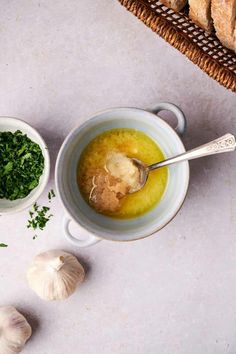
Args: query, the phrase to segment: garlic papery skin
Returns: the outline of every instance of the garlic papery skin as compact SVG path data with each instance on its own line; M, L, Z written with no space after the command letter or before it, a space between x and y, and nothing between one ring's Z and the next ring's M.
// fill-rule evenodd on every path
M75 256L60 250L51 250L37 255L28 270L27 275L28 283L31 289L41 298L48 301L57 300L64 300L74 293L78 285L83 282L85 274L84 269Z
M6 307L0 307L0 354L16 354L21 352L26 342L30 337L32 333L32 330L29 324L23 315L18 312L14 307L8 306Z

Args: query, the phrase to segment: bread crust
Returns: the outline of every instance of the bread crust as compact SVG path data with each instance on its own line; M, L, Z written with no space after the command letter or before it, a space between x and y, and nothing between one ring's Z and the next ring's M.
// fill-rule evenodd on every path
M230 49L234 50L234 34L236 14L236 0L212 0L211 11L215 29L216 30L216 34L219 39L223 45Z
M162 3L166 6L173 9L173 10L177 12L183 9L183 7L187 4L187 0L161 0Z
M212 32L213 28L213 22L211 16L211 0L189 0L190 9L189 13L189 17L198 25L208 32Z

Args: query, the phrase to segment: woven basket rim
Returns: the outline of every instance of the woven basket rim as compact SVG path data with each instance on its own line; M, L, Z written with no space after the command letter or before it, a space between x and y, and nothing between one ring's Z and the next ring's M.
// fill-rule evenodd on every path
M183 54L207 74L226 88L236 92L236 75L233 70L230 69L219 62L211 55L206 52L193 40L192 40L172 22L167 18L158 13L151 7L150 0L118 0L123 6L141 20L144 24L150 28ZM192 22L183 12L177 15L181 16L193 26L203 33L205 32ZM174 15L174 11L170 10Z

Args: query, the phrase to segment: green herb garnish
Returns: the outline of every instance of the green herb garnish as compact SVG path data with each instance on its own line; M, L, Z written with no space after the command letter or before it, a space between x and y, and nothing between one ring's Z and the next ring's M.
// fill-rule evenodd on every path
M50 209L49 207L44 206L40 207L36 202L33 206L33 209L29 211L30 218L28 221L27 228L31 228L35 230L38 229L43 230L50 219L53 215L48 213Z
M53 189L52 188L48 194L49 204L51 201L51 199L55 197L55 194Z
M5 248L9 246L3 243L0 243L0 247Z
M9 132L0 132L0 198L5 198L9 200L14 200L25 197L39 184L39 180L44 170L44 158L40 146L28 138L27 135L23 135L21 131L16 131L15 133Z

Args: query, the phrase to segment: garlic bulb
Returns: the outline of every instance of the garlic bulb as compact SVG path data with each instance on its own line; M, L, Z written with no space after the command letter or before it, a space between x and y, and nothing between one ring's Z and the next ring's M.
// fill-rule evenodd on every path
M27 275L29 285L39 297L45 300L62 300L67 298L75 291L78 284L82 283L85 273L83 267L73 255L59 250L52 250L40 254L36 256L32 264L28 270Z
M24 316L17 311L14 307L9 306L7 307L0 307L0 354L16 354L21 352L26 342L30 337L32 333L31 328Z

